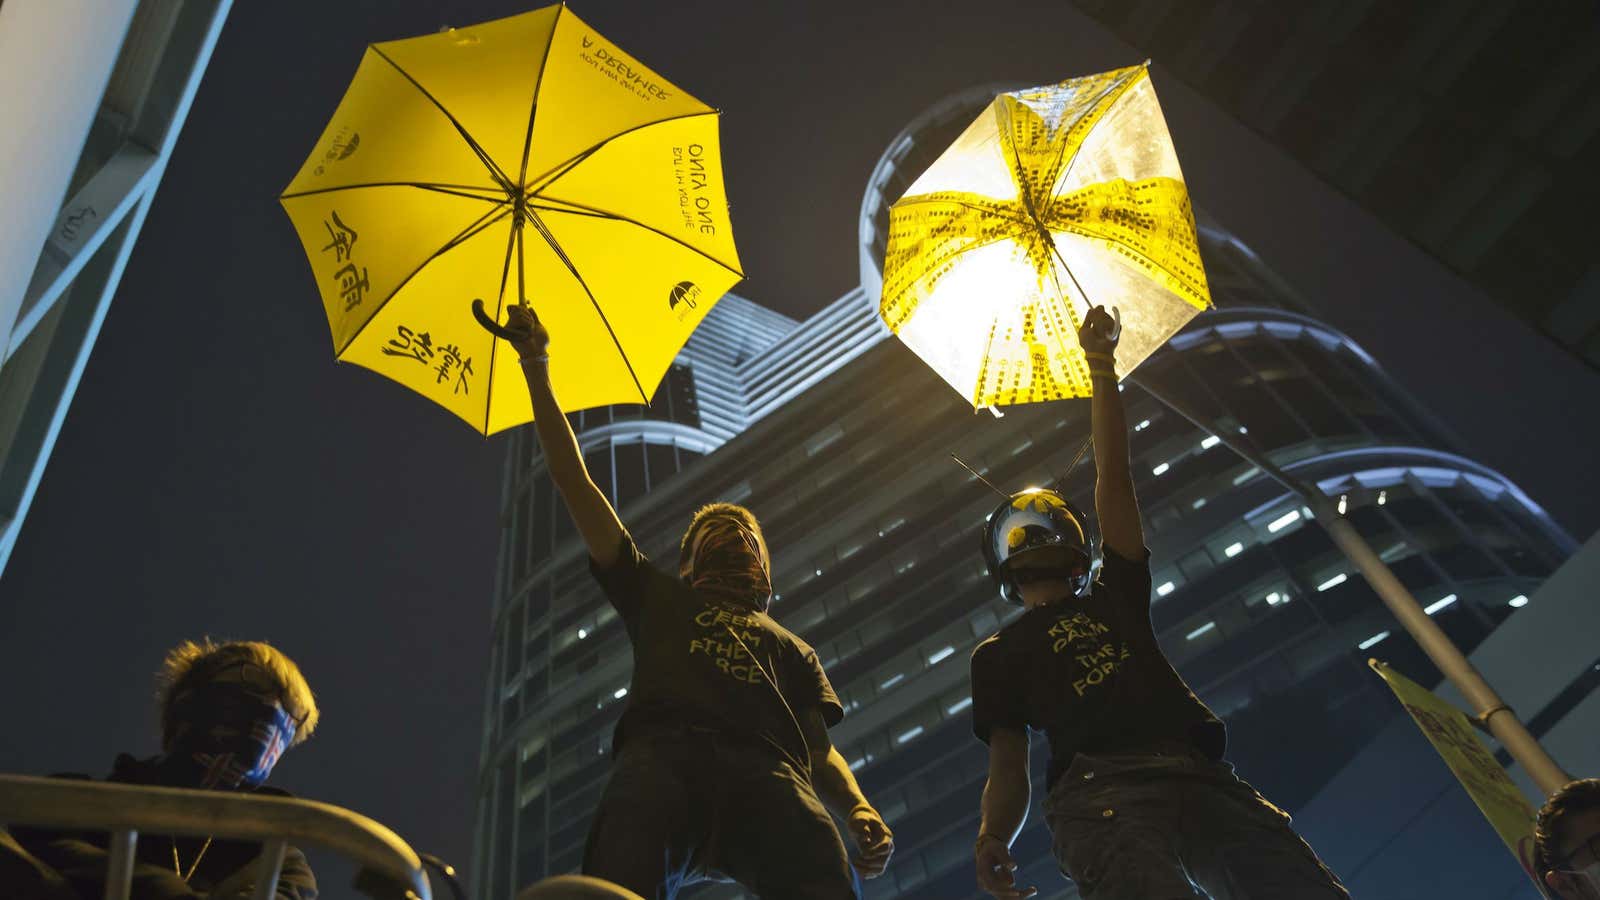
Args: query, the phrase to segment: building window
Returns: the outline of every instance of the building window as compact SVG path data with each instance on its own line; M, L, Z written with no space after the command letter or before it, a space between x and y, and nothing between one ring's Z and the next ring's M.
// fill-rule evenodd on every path
M613 446L615 462L616 486L615 490L617 504L621 506L644 494L648 487L646 472L645 450L643 443L637 441L629 443L620 443Z
M816 455L843 437L843 429L839 424L835 423L820 431L805 442L805 452L808 457Z

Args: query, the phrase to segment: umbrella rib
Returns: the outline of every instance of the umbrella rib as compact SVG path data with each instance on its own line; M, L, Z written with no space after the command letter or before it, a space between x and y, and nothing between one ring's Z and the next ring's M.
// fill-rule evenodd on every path
M1064 184L1065 176L1069 174L1089 136L1104 120L1105 113L1102 113L1079 142L1072 155L1053 181L1051 190L1046 199L1053 199L1060 195L1054 192L1054 182L1060 182ZM1109 92L1102 100L1106 105L1106 112L1130 89L1137 80L1136 76L1126 79L1121 85L1115 86L1114 92ZM1062 150L1064 153L1066 143L1062 143ZM1095 109L1091 108L1091 114Z
M489 211L426 258L403 279L396 286L377 307L380 308L391 300L418 274L431 262L513 212L510 206L506 206ZM342 349L336 353L336 358L356 342L359 337L377 316L375 311L351 336Z
M1114 236L1095 233L1064 225L1060 230L1073 234L1092 239L1109 241L1123 247L1129 252L1146 261L1151 265L1179 283L1186 283L1184 278L1150 256L1142 249L1134 246ZM1051 245L1052 250L1061 261L1064 268L1068 268L1052 238ZM1067 269L1070 277L1071 272Z
M499 322L504 306L504 295L509 272L510 260L515 249L518 257L518 276L519 298L522 292L522 262L520 250L521 232L521 220L515 217L508 239L508 245L502 269L502 273L495 314L495 321ZM495 363L499 342L491 336L489 371L485 391L485 413L483 429L484 436L488 435L493 403L493 380L495 372Z
M952 259L963 255L974 250L993 245L1008 240L1014 240L1016 235L1006 234L998 234L987 239L973 242L972 244L965 246L950 255ZM907 283L896 295L897 297L933 276L944 274L939 267L928 267Z
M453 194L469 198L499 203L508 203L501 188L485 188L469 185L426 182L401 181L362 183L302 191L280 195L280 200L292 199L338 191L380 187L411 187ZM494 191L498 196L490 197L469 193L471 191Z
M471 137L460 122L425 88L412 76L374 45L370 45L370 49L387 62L431 102L448 119L468 145L508 194L513 192L514 188L505 174L482 147Z
M644 123L617 133L600 141L563 162L558 164L532 180L539 186L528 192L534 195L612 142L631 133L639 130L668 122L708 115L716 116L720 113L714 109L668 117Z
M543 221L532 211L525 208L523 214L533 225L580 285L606 328L640 394L642 402L648 405L650 401L644 391L636 373L610 322L584 279Z
M945 203L955 205L1006 220L1017 224L1026 226L1032 224L1025 219L1007 215L1002 211L1004 207L993 209L959 200L943 198L938 198L932 195L918 195L912 198L903 198L895 202L893 206L912 205L937 204Z
M552 22L551 38L546 44L530 102L530 106L525 144L521 162L518 183L519 191L526 178L527 168L531 152L531 140L539 95L542 88L542 80L547 67L550 53L554 43L555 30L559 25L561 15L566 8L563 2L558 8Z
M652 232L670 240L713 262L742 279L746 276L737 269L684 241L665 232L631 218L613 212L558 198L548 198L575 208L571 211L552 208L546 208L552 212L594 216L628 223Z

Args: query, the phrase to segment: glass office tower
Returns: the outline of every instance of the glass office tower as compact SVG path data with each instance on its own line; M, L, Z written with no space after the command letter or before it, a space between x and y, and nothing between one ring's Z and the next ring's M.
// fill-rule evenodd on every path
M691 341L649 410L620 406L573 416L589 464L645 553L675 565L678 539L694 508L717 499L746 504L761 520L774 556L775 617L815 645L848 712L831 736L896 834L898 848L887 876L869 883L868 897L945 899L977 896L969 859L987 754L970 732L967 656L974 646L1017 613L1000 601L978 555L979 524L998 498L948 457L954 452L1005 490L1056 483L1084 509L1092 508L1093 462L1067 468L1089 433L1086 400L976 413L885 330L875 316L887 206L993 93L988 87L938 103L897 137L871 176L861 218L862 284L800 324L734 296L721 301ZM1165 650L1198 693L1230 722L1233 761L1264 791L1291 810L1313 793L1398 710L1362 661L1376 653L1423 681L1429 664L1292 495L1139 385L1207 412L1206 428L1239 434L1336 500L1442 625L1465 648L1483 639L1574 549L1573 541L1508 480L1462 455L1454 440L1353 342L1307 315L1288 287L1217 223L1201 221L1202 248L1218 309L1199 317L1125 383L1134 465L1156 585L1153 618ZM591 812L608 777L610 732L626 705L631 656L624 630L588 574L584 550L556 503L530 430L514 437L505 472L503 549L482 757L475 885L484 897L506 897L519 885L578 867ZM1049 859L1047 837L1035 811L1016 848L1021 878L1042 886L1042 897L1076 897ZM741 897L736 886L710 886L694 896Z

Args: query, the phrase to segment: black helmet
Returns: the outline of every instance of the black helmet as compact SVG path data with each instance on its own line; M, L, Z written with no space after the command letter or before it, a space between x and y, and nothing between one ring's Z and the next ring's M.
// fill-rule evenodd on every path
M1013 494L987 517L982 536L982 552L989 572L999 585L1002 598L1016 605L1022 605L1022 595L1007 563L1020 555L1047 547L1064 547L1071 551L1073 560L1064 567L1037 570L1039 577L1070 581L1075 595L1085 596L1090 586L1091 544L1086 517L1059 493L1050 489L1032 488Z

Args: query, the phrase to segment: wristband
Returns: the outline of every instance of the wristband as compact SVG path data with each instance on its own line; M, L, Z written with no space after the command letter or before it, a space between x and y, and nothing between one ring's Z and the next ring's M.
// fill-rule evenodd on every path
M548 354L540 354L536 355L532 355L519 357L519 363L524 364L531 362L535 362L547 364L549 360Z
M876 815L874 807L868 801L864 801L853 806L845 817L846 821L860 811L865 810Z
M998 841L1009 850L1009 844L999 837L993 834L985 832L980 832L975 842L974 849L974 853L980 847L986 839Z

